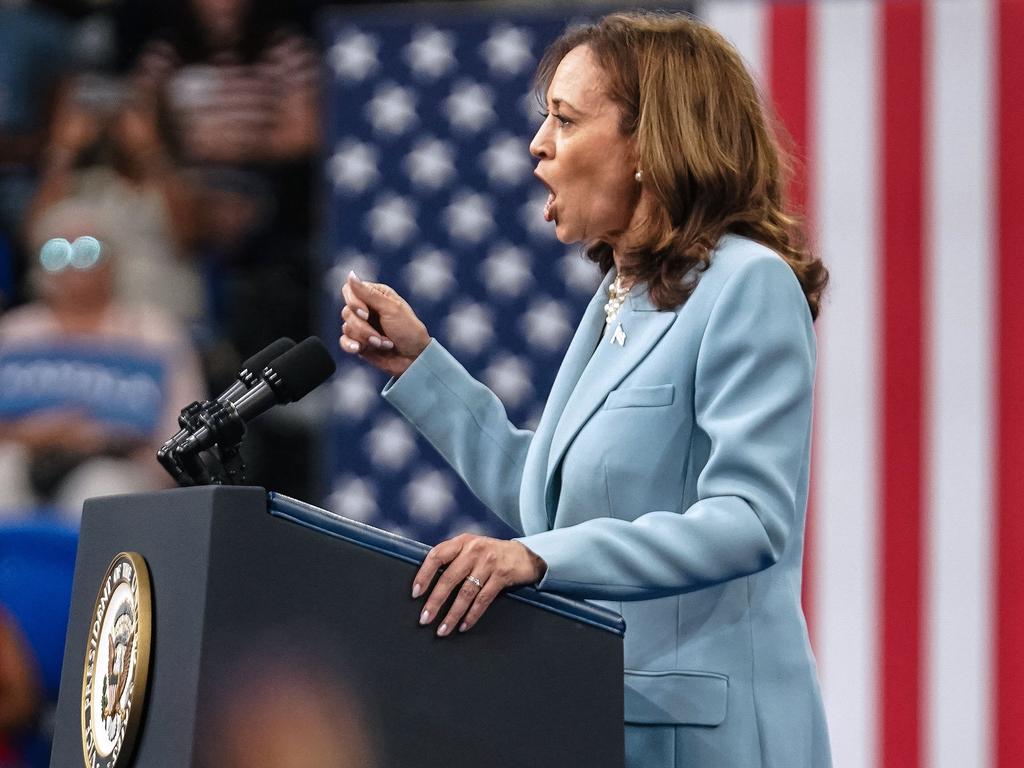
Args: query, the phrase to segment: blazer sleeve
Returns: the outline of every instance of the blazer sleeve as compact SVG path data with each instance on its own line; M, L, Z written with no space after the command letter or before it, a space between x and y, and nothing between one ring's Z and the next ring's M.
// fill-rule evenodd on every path
M697 477L697 501L683 512L651 510L631 520L596 518L571 526L524 537L519 540L546 561L548 568L539 588L586 599L641 600L696 590L763 570L779 560L794 528L802 525L808 469L815 348L809 310L793 271L780 258L766 257L747 262L727 279L709 315L697 357L695 372L694 407L696 425L710 440L710 456Z
M520 429L511 424L501 401L491 390L476 380L434 339L401 376L388 382L382 393L384 398L414 425L455 470L471 490L483 503L517 531L523 531L519 509L519 493L525 459L533 436L531 431Z

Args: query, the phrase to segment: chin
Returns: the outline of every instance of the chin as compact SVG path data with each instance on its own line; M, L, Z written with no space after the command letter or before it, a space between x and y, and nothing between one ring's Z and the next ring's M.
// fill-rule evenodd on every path
M571 231L567 225L556 222L555 229L555 235L557 240L563 244L567 245L579 242L583 239L581 236Z

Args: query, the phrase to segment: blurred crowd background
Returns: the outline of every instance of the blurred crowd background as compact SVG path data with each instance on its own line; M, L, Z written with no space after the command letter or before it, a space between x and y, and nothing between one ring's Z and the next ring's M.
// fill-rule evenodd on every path
M312 332L315 318L309 290L317 217L312 170L320 141L319 54L311 27L320 3L235 0L33 0L0 2L0 346L0 375L6 391L0 407L0 515L38 515L41 508L73 521L87 495L166 486L150 457L174 427L177 409L204 393L221 391L245 357L280 335L302 338ZM247 439L251 473L270 485L302 497L310 495L308 429L267 419ZM94 386L110 394L117 381L146 375L162 394L131 422L105 413L85 393L68 393L68 372L91 373ZM83 234L98 237L104 246L96 266L40 264L40 247L53 237L74 241Z
M54 615L66 614L76 526L84 498L100 494L158 489L172 484L152 458L157 447L175 431L178 408L226 388L244 358L279 336L302 339L318 328L318 306L310 294L319 216L314 171L321 144L320 52L314 29L323 2L300 0L0 0L0 525L17 526L24 538L0 544L0 766L47 765L47 706L56 700L64 625L55 619L36 627L19 620L18 588L39 579L53 582ZM249 477L298 498L315 498L315 420L292 414L276 420L272 414L250 428L245 447ZM51 551L62 563L27 564L29 552ZM41 250L53 237L66 240L62 253ZM32 652L48 644L56 650L44 660ZM100 241L99 253L89 252L89 237Z

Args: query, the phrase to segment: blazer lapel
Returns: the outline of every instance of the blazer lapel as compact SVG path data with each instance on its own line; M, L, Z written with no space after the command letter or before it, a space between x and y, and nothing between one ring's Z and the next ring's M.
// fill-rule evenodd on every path
M547 462L553 435L568 401L595 351L604 324L605 316L603 307L607 300L607 289L615 275L611 269L587 307L557 373L529 449L524 469L520 497L520 511L525 533L535 533L547 529L547 505L544 498Z
M602 338L589 363L581 374L554 430L548 455L545 488L549 485L566 451L580 430L602 404L607 396L636 366L640 364L676 319L676 312L660 311L651 303L646 291L642 289L630 295L611 328ZM621 324L626 340L622 345L610 343L615 327Z

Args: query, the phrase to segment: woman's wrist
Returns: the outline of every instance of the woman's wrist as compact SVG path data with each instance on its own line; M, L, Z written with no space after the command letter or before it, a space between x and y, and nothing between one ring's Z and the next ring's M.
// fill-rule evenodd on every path
M528 583L535 585L540 583L546 575L547 567L547 562L519 540L514 540L526 553L528 565L529 579Z
M393 372L393 378L397 380L413 365L423 352L429 345L433 339L428 336L426 342L421 345L417 351L412 354L401 355L405 366L399 371Z

